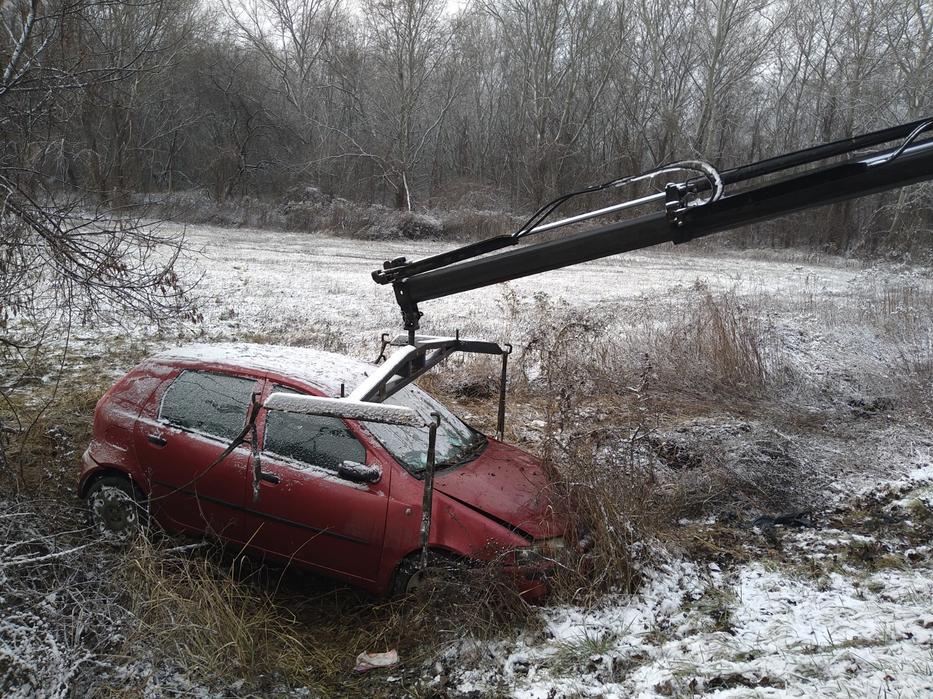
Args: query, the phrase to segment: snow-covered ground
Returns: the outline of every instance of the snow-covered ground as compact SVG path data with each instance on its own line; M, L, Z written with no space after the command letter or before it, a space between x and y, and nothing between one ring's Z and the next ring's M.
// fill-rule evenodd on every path
M835 557L854 542L874 542L895 551L899 542L833 530L784 532L782 560L758 559L724 573L716 563L701 564L681 559L659 561L649 568L642 589L630 598L608 598L594 609L556 608L542 610L546 623L544 634L483 646L465 642L451 647L447 666L456 668L465 656L473 663L469 670L453 671L452 687L463 693L506 685L514 696L542 699L559 696L642 697L668 696L765 697L915 697L933 694L933 576L928 566L914 567L907 562L866 572L844 565L816 577L807 567ZM871 494L897 496L884 510L896 518L910 502L933 506L933 450L918 455L909 476L881 484ZM929 544L909 549L909 554L929 560Z
M921 392L916 415L888 415L883 391L896 391L905 366L932 361L929 303L933 300L933 280L926 270L865 265L835 258L811 261L800 255L719 254L664 250L616 257L424 304L424 331L508 341L521 331L521 313L543 295L568 307L629 319L642 317L645 308L675 308L697 287L735 295L762 317L807 400L801 419L821 420L829 405L865 413L872 422L844 431L830 429L801 440L813 459L801 466L821 469L831 507L815 527L747 529L756 551L728 566L709 560L693 560L683 551L663 549L644 563L644 584L635 596L608 596L592 607L544 606L541 628L484 642L468 638L446 637L436 657L418 669L425 688L455 696L514 695L524 697L615 696L919 696L933 693L933 580L930 545L910 537L910 531L933 531L933 435L930 431L930 392ZM369 274L387 258L430 255L450 247L448 243L357 241L294 233L189 227L185 233L193 251L183 263L188 278L200 278L196 290L204 320L200 327L187 324L157 336L131 319L118 319L111 327L76 330L74 341L78 360L113 342L130 342L153 351L184 341L253 340L324 347L371 359L377 354L379 334L402 329L391 289L374 284ZM391 670L385 672L385 694L403 693ZM0 675L12 645L0 643ZM878 519L889 525L865 530L863 522ZM0 545L0 581L7 561Z

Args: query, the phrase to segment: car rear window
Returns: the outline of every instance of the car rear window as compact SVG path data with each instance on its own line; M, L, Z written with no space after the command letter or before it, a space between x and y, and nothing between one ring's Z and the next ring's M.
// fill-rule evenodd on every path
M264 450L277 456L334 471L345 460L361 463L365 462L366 450L341 419L275 411L268 411L266 415L264 442ZM278 392L298 393L286 387L277 386L273 389Z
M232 440L243 430L250 400L256 384L254 380L221 374L186 370L177 377L166 392L162 400L159 417L171 424L228 440Z

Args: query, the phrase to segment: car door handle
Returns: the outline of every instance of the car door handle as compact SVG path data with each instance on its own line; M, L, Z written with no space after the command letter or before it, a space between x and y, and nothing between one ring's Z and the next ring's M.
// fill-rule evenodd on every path
M153 434L147 434L147 440L151 443L157 446L161 447L167 445L167 440L159 434Z
M268 473L264 472L260 474L260 480L273 484L278 484L282 481L279 476L273 473Z

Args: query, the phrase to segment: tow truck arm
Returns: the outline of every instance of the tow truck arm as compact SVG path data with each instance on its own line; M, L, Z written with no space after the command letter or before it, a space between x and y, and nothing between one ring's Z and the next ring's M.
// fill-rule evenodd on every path
M546 205L514 234L498 236L419 260L392 259L371 274L378 284L392 284L411 346L416 346L421 315L419 303L514 279L667 242L679 243L803 210L852 199L933 179L933 117L786 154L721 172L703 161L683 161L573 192ZM665 182L662 191L548 223L543 222L565 201L579 195L656 180L676 172L688 177L682 182ZM662 210L611 223L543 242L519 246L525 237L650 204L663 205ZM865 153L865 149L898 142L897 146Z

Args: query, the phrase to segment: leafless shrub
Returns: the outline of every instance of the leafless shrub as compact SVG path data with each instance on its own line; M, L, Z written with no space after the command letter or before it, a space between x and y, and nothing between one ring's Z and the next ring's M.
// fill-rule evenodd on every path
M334 235L378 240L405 239L438 239L444 232L444 227L440 220L430 214L397 210L375 205L363 205L339 197L299 202L289 202L285 205L288 227L300 230L329 232Z
M361 231L363 237L375 239L410 239L415 240L439 238L444 231L442 222L437 218L429 214L409 211L400 211L386 210L383 215L372 225Z
M584 602L610 590L632 591L640 582L639 571L651 562L651 549L667 546L692 548L694 542L685 537L684 521L717 517L745 529L761 515L775 516L812 510L825 504L822 498L832 474L805 461L807 450L765 426L737 423L720 425L699 423L679 428L676 442L670 432L634 423L589 423L577 413L560 417L560 423L575 425L562 431L544 445L555 486L555 501L570 517L569 542L585 541L586 556L571 547L558 561L560 565L554 580L558 598ZM738 554L721 549L727 557Z
M320 695L358 694L361 690L351 672L354 657L361 651L397 649L406 665L432 657L443 642L469 635L482 638L499 637L504 631L532 623L534 613L495 567L432 562L425 584L406 596L383 601L302 572L263 567L207 547L197 547L185 554L166 544L142 542L125 556L124 569L130 593L129 607L141 622L137 630L128 637L129 648L145 643L157 656L208 686L236 681L244 694L283 691L289 687L309 687Z
M339 236L345 236L352 237L361 236L362 231L373 229L381 219L381 216L389 210L384 207L361 206L345 199L337 198L330 202L322 209L320 223L314 223L315 219L308 217L306 225L308 230L321 229Z
M40 696L59 697L94 694L99 680L111 670L110 656L120 650L121 638L132 626L132 621L120 603L120 589L106 574L106 551L81 537L83 526L82 513L57 502L0 499L0 693L11 698Z
M656 477L654 463L642 443L647 433L634 426L627 441L617 441L617 432L583 428L568 438L551 445L549 461L555 486L555 499L562 511L572 514L567 539L570 548L558 559L559 567L554 578L558 597L579 602L594 598L607 591L631 592L639 583L639 571L650 555L647 543L668 527L677 507L665 495L663 484Z
M205 190L192 190L155 194L137 194L131 198L139 212L149 217L195 224L208 224L229 227L267 228L329 233L334 235L367 239L437 239L468 240L484 238L512 232L523 222L522 218L503 211L472 208L449 208L417 212L401 211L384 206L365 204L325 194L316 187L292 187L281 199L244 196L217 201Z
M925 272L918 269L892 279L883 269L864 275L848 294L843 296L821 293L809 287L800 299L791 302L791 311L798 309L824 327L852 338L852 357L860 355L859 361L849 361L846 371L854 376L859 393L854 400L874 401L880 397L890 398L900 405L927 406L930 402L930 373L933 362L930 329L933 325L933 285ZM838 381L834 375L827 380Z
M734 511L750 519L763 512L781 512L805 505L814 483L795 445L763 426L724 420L726 427L704 422L686 426L678 437L663 424L683 419L683 414L726 412L771 401L787 376L780 341L761 317L762 311L732 291L716 293L700 284L671 300L622 308L617 315L574 308L541 294L526 300L507 290L502 301L507 332L517 340L509 389L514 401L532 402L545 420L544 439L534 447L551 464L558 500L572 517L572 539L583 536L592 548L586 560L571 556L561 561L560 594L577 599L608 589L633 589L647 554L645 542L674 538L679 519ZM456 397L459 384L451 379L438 380L436 388Z
M131 199L138 212L150 218L163 219L194 224L207 224L228 227L276 228L290 227L289 210L282 211L279 207L257 196L227 197L220 202L205 190L197 189L156 194L134 195Z
M690 390L758 391L765 386L769 377L766 359L766 330L758 317L750 313L733 292L715 296L703 284L698 284L678 306L668 318L667 326L647 330L646 340L653 345L653 365L660 378L671 386L681 385Z
M596 311L575 309L539 294L529 303L506 291L504 303L509 331L517 337L515 366L520 374L512 381L516 390L540 388L553 400L564 403L577 397L592 401L598 395L621 396L638 394L638 387L650 380L654 395L667 394L696 399L714 394L748 397L761 394L786 371L781 355L781 346L766 324L733 292L714 294L702 284L691 289L685 298L659 301L655 306L646 301L633 308L619 309L617 318L603 308Z
M704 421L684 424L672 431L660 431L655 435L656 443L678 446L679 451L654 448L654 453L660 465L660 477L675 495L680 516L696 517L727 514L741 516L749 521L761 513L782 513L814 507L822 501L822 494L830 477L815 460L814 454L794 438L784 435L765 424L749 422L721 420L716 422ZM670 457L678 454L680 459Z
M928 279L918 278L908 281L900 280L896 283L890 283L886 280L878 281L873 280L863 287L855 297L854 312L844 316L845 322L866 324L896 340L913 340L921 338L933 322L933 283Z
M451 624L474 637L483 638L501 637L503 631L518 627L530 627L536 623L534 610L522 597L516 588L515 581L503 573L501 566L510 564L512 551L498 551L486 562L471 562L440 556L430 556L423 586L397 600L398 612L408 626L421 629L429 633L431 628L444 628Z
M921 339L911 347L901 347L897 355L905 374L914 379L919 386L924 386L929 390L933 385L933 334L928 333L925 339Z
M248 695L262 687L273 694L291 686L309 686L311 669L322 653L301 644L294 634L297 625L286 607L273 603L270 591L237 579L212 556L199 555L199 546L177 546L143 537L124 550L96 540L87 526L83 509L66 505L60 500L0 499L0 692L6 697L125 696L129 693L221 693L232 696Z
M497 398L501 373L501 360L487 356L455 355L447 360L441 369L426 374L419 382L427 391L442 395L449 396L456 400L465 401L487 401Z
M896 365L899 370L901 397L912 397L914 404L928 416L933 412L933 330L928 329L926 337L917 339L913 342L901 344L897 350Z

